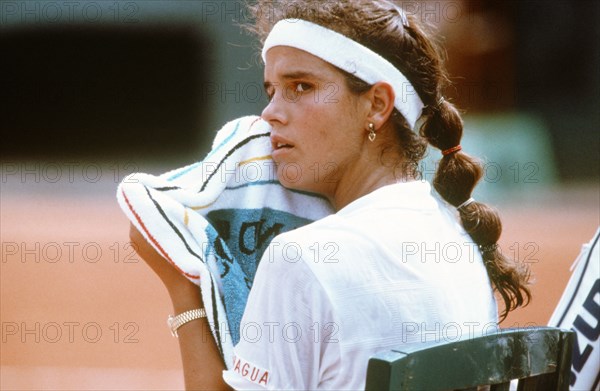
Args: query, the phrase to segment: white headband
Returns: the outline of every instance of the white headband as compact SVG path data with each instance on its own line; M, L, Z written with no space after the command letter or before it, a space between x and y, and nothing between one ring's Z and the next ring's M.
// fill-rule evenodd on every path
M378 54L368 48L345 36L334 31L313 23L298 19L285 19L277 22L266 39L262 52L262 57L266 64L266 54L269 49L275 46L290 46L307 52L349 73L370 84L382 81L391 85L395 94L395 106L413 129L424 105L410 82L395 66Z

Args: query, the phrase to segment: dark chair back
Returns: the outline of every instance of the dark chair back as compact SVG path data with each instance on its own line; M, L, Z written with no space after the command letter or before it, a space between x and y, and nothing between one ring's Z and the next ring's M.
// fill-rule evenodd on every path
M517 391L540 390L568 390L574 333L569 330L547 327L537 327L522 329L502 329L494 334L473 336L452 342L415 344L409 348L384 352L371 358L368 365L366 385L366 390L476 390L478 386L489 385L491 391L508 390L511 380L519 379Z

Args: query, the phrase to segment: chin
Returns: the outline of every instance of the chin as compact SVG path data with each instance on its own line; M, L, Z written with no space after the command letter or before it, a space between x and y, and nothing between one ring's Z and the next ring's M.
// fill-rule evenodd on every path
M306 191L306 185L303 180L302 173L298 165L290 164L277 164L277 176L279 181L285 188L293 190Z

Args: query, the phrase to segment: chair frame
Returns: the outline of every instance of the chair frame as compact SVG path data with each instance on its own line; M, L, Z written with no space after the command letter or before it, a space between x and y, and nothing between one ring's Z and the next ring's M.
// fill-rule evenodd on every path
M366 390L477 390L478 386L489 385L491 391L508 391L512 380L518 379L518 391L541 390L568 390L573 346L575 335L573 331L550 327L534 327L517 329L503 329L488 335L482 334L461 339L453 342L431 343L419 343L396 350L383 352L371 358L367 368Z

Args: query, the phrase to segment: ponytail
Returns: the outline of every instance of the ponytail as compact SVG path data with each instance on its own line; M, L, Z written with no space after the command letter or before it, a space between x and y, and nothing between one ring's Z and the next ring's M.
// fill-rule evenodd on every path
M478 246L489 277L495 289L502 298L505 306L500 316L503 321L509 312L528 303L532 299L528 284L530 273L527 267L509 259L500 252L497 245L502 229L500 217L495 209L485 204L473 201L471 195L483 173L481 162L458 149L463 131L463 122L456 108L448 102L442 99L437 101L439 104L433 107L427 107L424 113L427 117L419 130L432 146L449 153L444 153L434 176L433 185L437 192L449 203L457 208L464 228Z

